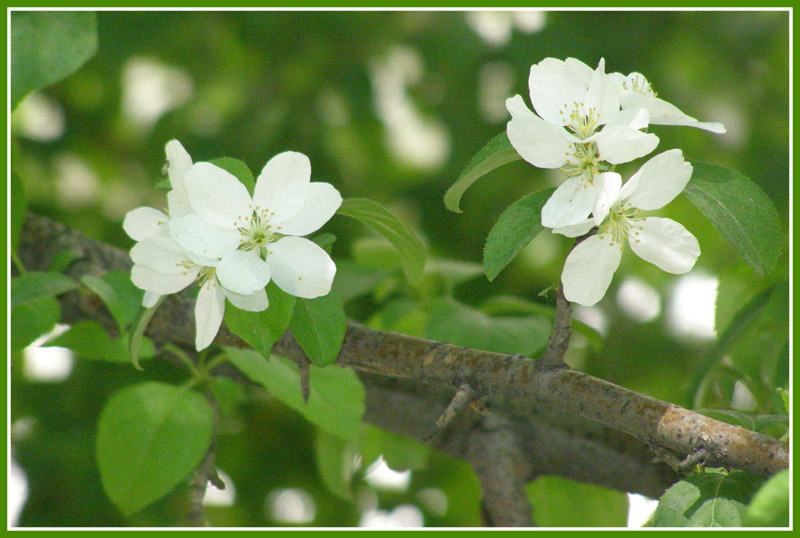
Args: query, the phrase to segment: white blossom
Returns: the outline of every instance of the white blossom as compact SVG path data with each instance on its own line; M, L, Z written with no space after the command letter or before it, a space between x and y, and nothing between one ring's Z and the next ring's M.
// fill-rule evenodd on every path
M674 149L651 158L623 187L620 175L610 171L602 175L602 191L593 209L593 217L569 227L553 229L555 232L574 237L587 233L596 225L599 231L578 244L567 257L561 279L566 299L589 307L602 299L619 264L626 239L635 254L665 271L676 274L686 273L693 267L700 253L699 245L695 237L680 224L670 219L644 216L642 212L661 208L671 201L684 189L692 174L692 166L684 160L680 150Z
M311 298L326 295L330 290L336 269L335 264L323 249L303 236L316 231L331 218L341 204L342 199L338 191L328 183L310 182L311 167L307 156L294 152L284 152L271 159L258 176L252 198L242 183L228 172L209 163L196 163L184 175L188 199L195 212L169 222L170 236L186 251L204 259L217 259L216 276L224 287L239 294L248 295L258 288L263 288L271 278L285 292L298 297Z
M196 301L195 314L197 326L196 346L199 351L210 345L217 333L223 319L226 296L235 307L251 311L261 311L269 307L265 288L267 281L247 289L245 293L238 293L223 286L216 275L216 268L221 259L208 258L190 253L181 248L168 234L171 219L185 217L194 213L186 193L184 176L193 165L190 156L176 139L166 145L167 165L171 189L167 195L168 215L153 208L143 207L130 211L125 217L123 228L132 238L138 241L131 250L131 257L134 262L131 273L132 282L145 292L142 305L149 308L155 306L162 296L179 292L196 280L200 282L201 288Z
M569 178L557 190L542 210L542 224L547 227L567 226L583 220L589 215L602 187L594 182L597 175L614 165L630 161L648 154L658 145L658 137L641 131L649 124L649 114L645 108L629 108L622 111L619 94L613 83L605 73L605 65L602 59L595 71L573 57L564 61L553 58L547 58L531 67L529 80L530 98L536 115L526 106L521 96L517 95L507 100L506 105L512 117L507 126L508 139L523 159L540 168L561 168Z

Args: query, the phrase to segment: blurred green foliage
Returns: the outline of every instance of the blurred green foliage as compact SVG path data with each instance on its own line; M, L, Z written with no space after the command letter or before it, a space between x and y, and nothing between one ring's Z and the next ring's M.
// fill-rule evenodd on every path
M120 226L124 213L142 205L164 207L164 194L154 186L161 180L165 142L177 137L196 161L227 157L243 160L256 174L271 156L288 149L303 152L312 160L312 180L331 182L347 197L365 197L385 204L423 238L429 249L428 271L412 285L406 283L398 264L351 219L334 219L326 229L337 236L332 253L339 266L336 291L346 300L347 315L379 327L424 335L431 310L447 295L476 309L492 296L509 295L552 306L539 292L557 282L570 241L543 232L492 283L453 262L480 263L486 236L504 209L526 194L554 185L556 178L519 160L483 177L461 200L462 215L445 210L441 197L474 154L505 127L504 99L518 92L526 98L529 66L546 57L575 57L592 66L604 56L608 71L644 73L662 97L702 121L723 121L729 133L718 135L683 127L653 127L663 150L680 147L687 158L737 169L759 184L774 203L785 227L783 254L767 280L772 286L788 279L789 167L789 14L785 12L549 12L542 16L422 11L382 12L286 12L99 12L97 53L77 73L27 100L12 117L14 168L21 178L29 208L124 249L133 245ZM365 507L389 511L403 504L419 505L426 525L479 525L479 486L468 465L431 453L424 470L414 470L408 490L398 492L368 485L362 467L353 478L354 505L327 490L314 466L316 430L297 413L272 399L248 398L226 421L218 445L218 464L235 482L236 504L208 509L214 525L278 525L264 505L271 490L300 487L312 497L316 508L313 526L356 526ZM103 405L118 389L145 379L180 382L185 374L169 365L152 360L143 374L124 364L77 361L69 378L59 383L31 381L20 368L11 369L12 454L27 476L29 496L18 524L27 526L168 525L184 500L178 492L126 520L110 505L100 485L94 455L96 423ZM775 295L768 312L742 331L750 339L738 344L734 372L712 369L701 399L685 394L693 374L702 365L714 342L669 330L667 308L677 279L632 256L625 256L605 300L585 318L603 316L606 342L598 352L576 336L569 360L577 368L632 389L691 407L730 407L737 381L760 376L759 384L788 385L788 347L776 342L787 328L789 294ZM754 275L697 209L681 196L662 213L683 223L699 240L702 251L695 273L726 276L724 289L744 300L724 306L728 320L745 304ZM613 300L626 275L634 275L657 292L661 308L653 318L640 322ZM447 497L447 510L438 512L420 500L435 487ZM755 402L758 414L782 413L778 396ZM758 368L760 341L773 341L768 372ZM51 111L44 129L35 125L35 107ZM641 162L621 170L626 178ZM445 263L454 271L436 272Z

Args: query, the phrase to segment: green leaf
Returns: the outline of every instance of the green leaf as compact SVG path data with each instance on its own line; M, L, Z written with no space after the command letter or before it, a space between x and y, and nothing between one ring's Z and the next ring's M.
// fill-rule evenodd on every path
M140 355L145 356L144 349L147 349L142 344L146 343L148 339L144 338L144 333L152 317L163 301L166 296L161 296L154 306L141 311L134 325L134 328L129 340L128 349L132 364L137 370L142 370L138 360Z
M541 222L541 210L556 189L546 189L523 197L504 211L488 235L484 249L483 264L484 271L491 282L516 256L520 250L533 240L544 228Z
M333 246L337 239L337 238L334 234L327 232L316 235L312 239L313 243L314 242L326 251L330 255L332 251Z
M654 527L737 527L742 525L742 518L747 504L762 481L740 471L734 471L727 473L708 470L704 473L690 475L667 490L661 498L654 515Z
M295 305L295 298L279 289L274 282L270 282L267 287L269 306L266 310L259 312L250 312L236 308L229 304L226 307L224 317L226 326L232 333L237 335L265 357L269 357L273 346L281 337L289 325Z
M527 492L532 505L535 524L540 527L625 527L627 523L629 502L626 494L601 487L552 476L542 476L526 486Z
M683 192L686 196L713 224L749 265L762 277L772 270L780 254L782 238L781 226L777 211L771 201L761 189L747 177L737 171L699 162L691 162L693 169L693 176Z
M223 157L207 161L210 163L229 172L237 178L247 189L250 195L253 195L255 184L254 177L248 166L243 162L239 160L227 157Z
M316 366L323 367L332 363L340 353L346 330L346 317L341 300L335 292L331 291L328 295L312 299L297 298L289 326L295 338L305 352Z
M780 389L776 389L780 395L783 402L785 411L787 416L789 415L789 410L790 400L789 396L790 392L787 390L782 389L778 388Z
M141 308L143 292L132 283L129 272L111 271L100 277L85 274L80 281L101 298L123 332L136 318Z
M492 318L482 312L447 297L442 297L432 303L430 315L426 330L426 337L432 339L470 348L528 356L534 356L545 348L551 329L551 323L542 317L502 317Z
M128 517L167 494L195 470L207 451L212 438L213 422L213 411L204 396L185 387L179 387L157 382L147 382L122 389L108 401L100 417L97 435L97 460L102 484L111 501Z
M51 297L79 288L78 284L70 278L58 273L42 272L27 272L26 274L13 278L11 282L11 308L46 297Z
M516 296L508 295L491 296L480 305L480 310L491 316L495 316L511 314L535 314L541 316L546 316L549 320L553 320L555 315L555 308L549 305L530 301ZM596 352L600 352L603 346L604 338L597 330L580 321L573 318L571 324L572 330L586 338L587 342Z
M315 448L316 463L320 478L329 491L338 497L350 501L354 500L351 486L354 470L355 453L351 442L346 441L335 435L319 430L316 437Z
M121 363L126 363L129 359L128 351L126 347L126 342L120 338L112 339L100 324L91 320L81 320L74 324L69 330L52 340L48 341L45 345L63 347L70 349L80 357L84 359L105 361ZM155 347L150 339L143 339L140 349L140 356L144 358L155 356Z
M12 353L22 350L40 337L50 332L60 319L60 309L59 302L52 297L46 296L35 300L24 303L11 309L11 330L10 339Z
M785 469L772 477L757 491L751 502L747 507L744 516L743 525L753 527L788 527L790 523L790 484L789 470Z
M242 384L225 377L213 377L208 380L208 386L213 395L220 413L221 417L229 417L233 415L242 397L244 392Z
M427 467L430 451L428 447L408 437L394 433L364 422L359 438L358 450L366 467L382 456L388 467L398 472L408 470L422 470Z
M48 86L64 78L74 72L95 53L97 46L96 18L94 13L81 11L11 11L11 110L13 111L24 97L31 92Z
M454 184L448 189L444 196L444 204L450 210L457 213L463 212L459 207L461 198L466 190L478 179L484 175L501 166L517 160L521 158L509 141L505 131L493 138L473 157Z
M324 430L345 439L353 439L358 434L361 418L364 412L365 389L353 370L333 365L323 368L309 367L309 386L310 390L308 404L304 403L301 391L299 371L295 363L287 359L273 354L268 361L256 351L225 347L225 352L231 362L251 380L264 386L272 395L288 406L298 411L310 422Z
M17 247L20 232L26 218L27 210L27 199L23 188L21 179L16 172L12 170L10 178L10 194L11 198L10 221L10 238L11 242L10 249L16 249Z
M72 262L83 257L83 253L76 250L63 250L54 255L48 267L48 272L63 273L68 269Z
M402 259L405 271L409 279L414 279L421 273L425 266L426 250L420 241L406 225L379 203L364 198L351 198L344 200L337 213L353 218L369 226L389 241L398 251Z

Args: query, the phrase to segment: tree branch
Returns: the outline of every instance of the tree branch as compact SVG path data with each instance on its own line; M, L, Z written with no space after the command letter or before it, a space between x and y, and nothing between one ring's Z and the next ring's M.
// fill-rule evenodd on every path
M659 447L684 457L706 450L708 465L742 469L764 477L788 466L788 449L782 442L740 428L731 426L570 369L537 369L536 361L518 356L468 349L391 332L374 331L350 321L338 364L355 367L367 387L366 421L422 440L426 429L439 418L463 382L468 379L474 397L488 399L495 408L514 409L521 406L521 413L511 417L533 475L549 473L656 496L677 477L663 466L646 463L652 456L644 446ZM63 250L79 250L84 256L69 267L69 274L77 277L112 270L129 270L131 261L126 253L93 240L40 216L30 216L21 235L19 254L28 269L45 270L53 256ZM194 343L193 300L184 295L169 296L152 320L147 333L156 343L171 342L189 347ZM466 458L469 424L461 429L457 424L476 420L474 413L462 413L432 444L458 457ZM63 296L64 315L72 320L89 317L113 326L103 305L78 292ZM273 350L298 362L307 358L288 330ZM223 328L214 343L224 345L246 345ZM424 414L396 404L384 408L389 398L426 409ZM585 472L570 467L568 457L585 462ZM591 424L595 421L627 435L617 433ZM548 444L551 439L561 439L563 449Z

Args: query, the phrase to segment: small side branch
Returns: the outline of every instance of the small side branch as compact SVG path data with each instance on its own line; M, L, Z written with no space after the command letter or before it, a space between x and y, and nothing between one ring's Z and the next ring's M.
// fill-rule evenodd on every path
M537 360L536 364L537 370L551 370L568 367L564 361L564 357L568 348L571 334L571 305L564 295L563 289L563 285L559 284L556 293L556 306L553 327L544 356Z
M210 447L197 469L189 484L189 505L186 518L188 526L197 527L202 527L206 526L205 514L203 505L203 501L205 496L207 485L210 482L220 489L224 489L224 484L219 478L216 472L215 465L215 444L213 441Z
M468 383L463 383L459 388L447 407L434 424L428 430L423 437L424 441L429 441L445 428L462 409L467 406L471 400L473 395L473 390Z

